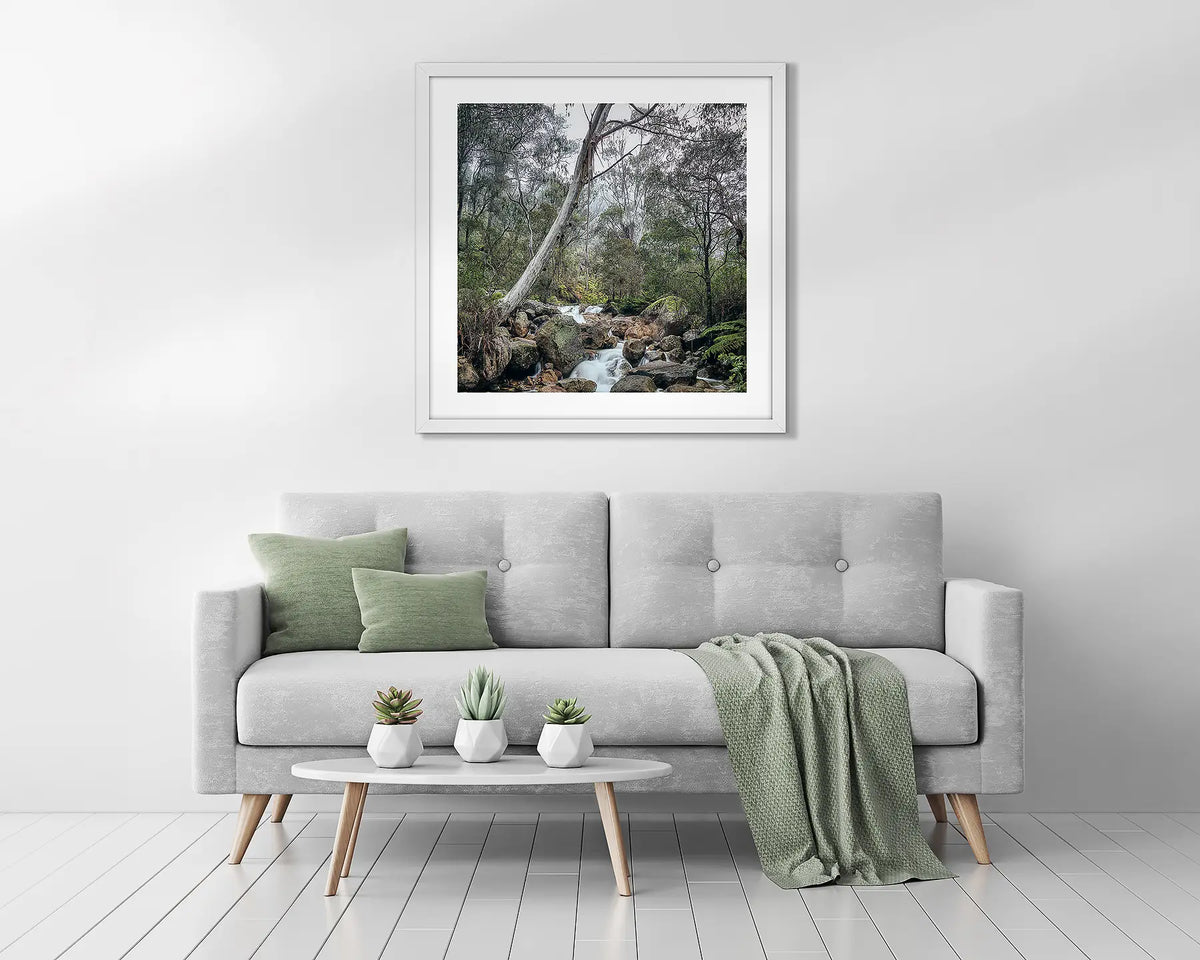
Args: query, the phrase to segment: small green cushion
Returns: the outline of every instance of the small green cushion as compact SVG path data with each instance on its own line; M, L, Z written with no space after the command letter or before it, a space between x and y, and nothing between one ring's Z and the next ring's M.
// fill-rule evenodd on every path
M487 575L485 570L442 574L408 574L356 567L352 574L364 628L357 649L366 652L469 650L496 648L486 622L485 607Z
M403 571L408 534L404 528L329 539L300 537L282 534L251 534L250 546L263 571L268 602L270 632L264 646L264 654L334 649L355 649L363 630L351 572L356 566Z

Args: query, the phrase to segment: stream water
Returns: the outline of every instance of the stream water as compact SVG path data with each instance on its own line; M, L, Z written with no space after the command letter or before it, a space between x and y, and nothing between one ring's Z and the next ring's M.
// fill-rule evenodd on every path
M623 356L624 341L615 347L596 351L594 358L586 359L577 364L569 373L569 377L593 380L597 384L596 392L611 392L612 385L627 371L628 365ZM603 308L599 306L589 306L582 308L578 305L559 307L562 313L575 319L577 323L584 323L586 315L602 312Z

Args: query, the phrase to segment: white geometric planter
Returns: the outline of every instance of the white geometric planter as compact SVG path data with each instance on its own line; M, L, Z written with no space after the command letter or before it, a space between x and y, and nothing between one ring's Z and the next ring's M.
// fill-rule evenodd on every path
M486 720L475 720L459 719L454 743L455 749L466 762L493 762L499 760L508 746L508 739L502 719Z
M373 725L367 748L368 753L377 766L384 768L409 768L423 752L423 744L414 724L377 724Z
M538 742L537 751L548 766L558 768L581 767L592 754L594 749L592 740L584 724L554 724L546 723Z

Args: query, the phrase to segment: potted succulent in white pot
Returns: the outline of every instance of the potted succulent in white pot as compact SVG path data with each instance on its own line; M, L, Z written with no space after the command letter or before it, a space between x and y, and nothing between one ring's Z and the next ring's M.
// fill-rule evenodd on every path
M576 697L568 700L557 699L547 707L547 712L543 715L545 722L537 747L538 753L549 767L566 768L582 766L594 751L592 739L584 726L591 716L584 714L584 708L577 705Z
M461 718L458 724L454 744L456 750L466 762L493 762L500 759L509 744L502 716L506 703L504 686L493 673L482 666L478 666L469 674L456 699Z
M417 708L422 701L418 699L413 699L411 691L400 691L393 685L387 692L377 691L378 699L373 703L377 718L368 741L367 751L378 767L393 768L410 767L423 751L423 744L415 725L423 711Z

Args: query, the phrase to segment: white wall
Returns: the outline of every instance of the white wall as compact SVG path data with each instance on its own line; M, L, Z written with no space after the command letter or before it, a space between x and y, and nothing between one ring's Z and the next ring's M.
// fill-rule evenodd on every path
M1028 592L1028 791L993 808L1174 809L1200 807L1197 584L1200 289L1197 261L1200 202L1200 7L1190 2L815 2L613 0L601 6L548 0L435 2L253 2L7 4L0 16L0 448L2 452L0 809L228 808L228 800L192 796L189 769L189 622L193 589L253 574L244 534L273 525L275 493L284 489L456 488L743 489L938 489L945 495L947 572L1016 584ZM412 431L413 62L499 59L786 59L790 64L790 405L787 437L418 438Z

